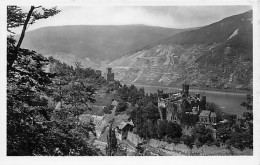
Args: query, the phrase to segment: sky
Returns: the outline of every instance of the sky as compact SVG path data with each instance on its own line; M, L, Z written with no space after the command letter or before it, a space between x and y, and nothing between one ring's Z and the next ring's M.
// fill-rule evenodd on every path
M252 9L251 6L61 6L56 7L62 11L55 16L44 20L41 20L32 25L28 27L27 31L33 30L41 27L50 26L75 25L119 25L138 24L142 24L152 26L156 26L172 28L187 28L204 26L213 23L222 19L229 16L239 14L247 11ZM23 9L25 11L29 11L29 7L24 6ZM22 29L15 29L17 34Z

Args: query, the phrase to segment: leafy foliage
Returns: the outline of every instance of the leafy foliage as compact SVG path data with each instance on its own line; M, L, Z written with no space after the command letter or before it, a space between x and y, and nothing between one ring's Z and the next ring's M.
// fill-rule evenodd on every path
M82 105L87 105L85 103L94 101L93 97L94 89L88 86L81 80L91 77L92 73L83 75L80 73L90 73L81 68L74 69L68 66L62 65L52 58L47 59L31 50L20 48L25 32L27 25L33 23L37 20L47 18L60 12L54 8L48 9L41 7L36 7L32 6L29 13L23 13L19 7L15 6L7 6L8 16L8 23L7 28L10 33L10 28L21 26L23 25L23 31L21 36L17 45L12 35L7 37L7 65L8 69L7 76L7 155L96 155L100 154L98 150L85 141L88 140L90 131L95 137L94 127L93 123L85 124L80 122L78 117L83 111ZM64 103L64 105L54 110L54 106L50 104L52 100L57 102ZM52 71L48 71L49 62L58 67L51 67ZM41 13L33 9L40 9L44 10ZM74 76L70 77L72 72ZM91 79L98 80L92 77ZM68 88L65 86L71 86Z
M167 121L165 120L159 120L158 123L158 130L157 128L158 137L161 139L167 135L167 129L166 131L167 125Z
M123 102L119 102L116 108L116 114L117 114L126 110L128 106L127 103L122 101Z
M182 135L182 129L180 125L171 121L169 121L166 126L167 137L172 139L176 138L180 138Z
M247 97L247 102L242 102L241 105L242 106L246 108L248 110L253 110L253 96L248 94Z
M112 129L112 123L109 128L108 134L107 137L107 142L106 151L106 155L110 156L114 156L117 152L118 148L116 135L115 134L115 130Z
M252 149L253 147L253 111L252 113L253 107L253 96L249 95L247 95L247 102L243 102L242 101L241 106L245 107L248 111L243 114L243 118L241 119L239 123L236 123L236 129L232 132L230 141L229 142L231 145L241 150L245 150L243 149L248 148Z
M199 125L195 127L194 127L191 132L191 133L195 140L195 145L198 147L200 147L204 145L205 144L209 144L213 142L214 142L213 133L213 131L209 128L208 128L203 125Z
M187 145L191 150L193 148L194 142L194 136L193 136L186 135L182 137L182 139L185 145Z
M217 139L223 143L224 143L231 138L231 132L230 128L220 127L222 128L218 128L216 132L216 135Z

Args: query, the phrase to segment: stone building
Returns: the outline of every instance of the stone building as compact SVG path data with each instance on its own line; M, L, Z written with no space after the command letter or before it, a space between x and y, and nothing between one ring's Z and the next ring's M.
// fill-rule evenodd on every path
M183 84L182 89L182 91L174 93L163 93L163 90L158 90L158 110L160 114L160 119L162 120L166 120L175 122L179 124L181 124L181 116L186 115L192 115L196 116L198 123L207 125L211 124L215 125L216 123L216 113L212 112L206 110L206 96L199 97L201 96L198 92L195 96L190 96L189 91L189 85L187 84ZM196 121L194 124L196 125Z
M132 132L133 130L134 124L131 122L121 122L121 124L120 122L118 126L117 124L115 131L116 131L116 136L119 140L123 141L121 140L126 140L128 135L128 132Z
M216 117L217 117L215 113L207 110L202 110L202 111L199 116L199 122L198 122L199 124L210 125L216 125Z
M112 73L112 68L107 68L107 72L104 74L104 78L108 81L110 81L108 82L114 81L114 73Z

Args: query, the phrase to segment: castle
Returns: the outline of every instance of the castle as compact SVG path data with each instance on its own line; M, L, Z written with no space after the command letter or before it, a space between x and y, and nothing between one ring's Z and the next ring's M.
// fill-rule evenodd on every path
M107 72L104 74L104 78L108 81L110 81L108 82L114 81L114 73L112 73L112 68L107 68Z
M189 85L187 84L183 84L182 89L183 90L176 93L163 93L163 90L158 90L158 110L160 115L160 119L162 120L166 120L175 122L179 124L182 124L182 119L186 114L186 116L190 115L195 117L196 118L196 122L197 124L201 124L215 126L216 124L216 116L215 112L212 112L208 110L206 110L206 96L199 97L201 96L198 92L195 96L190 96L189 91Z

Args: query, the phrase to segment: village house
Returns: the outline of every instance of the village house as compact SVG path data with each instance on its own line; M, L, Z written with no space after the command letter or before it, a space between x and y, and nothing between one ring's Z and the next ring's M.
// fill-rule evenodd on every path
M115 131L117 139L122 140L120 141L125 140L127 139L128 132L132 132L133 131L134 125L132 122L126 122L122 121L124 122L118 123L120 124L116 126Z
M207 110L202 110L199 116L199 122L198 122L199 124L210 125L216 125L216 117L217 117L215 113Z

